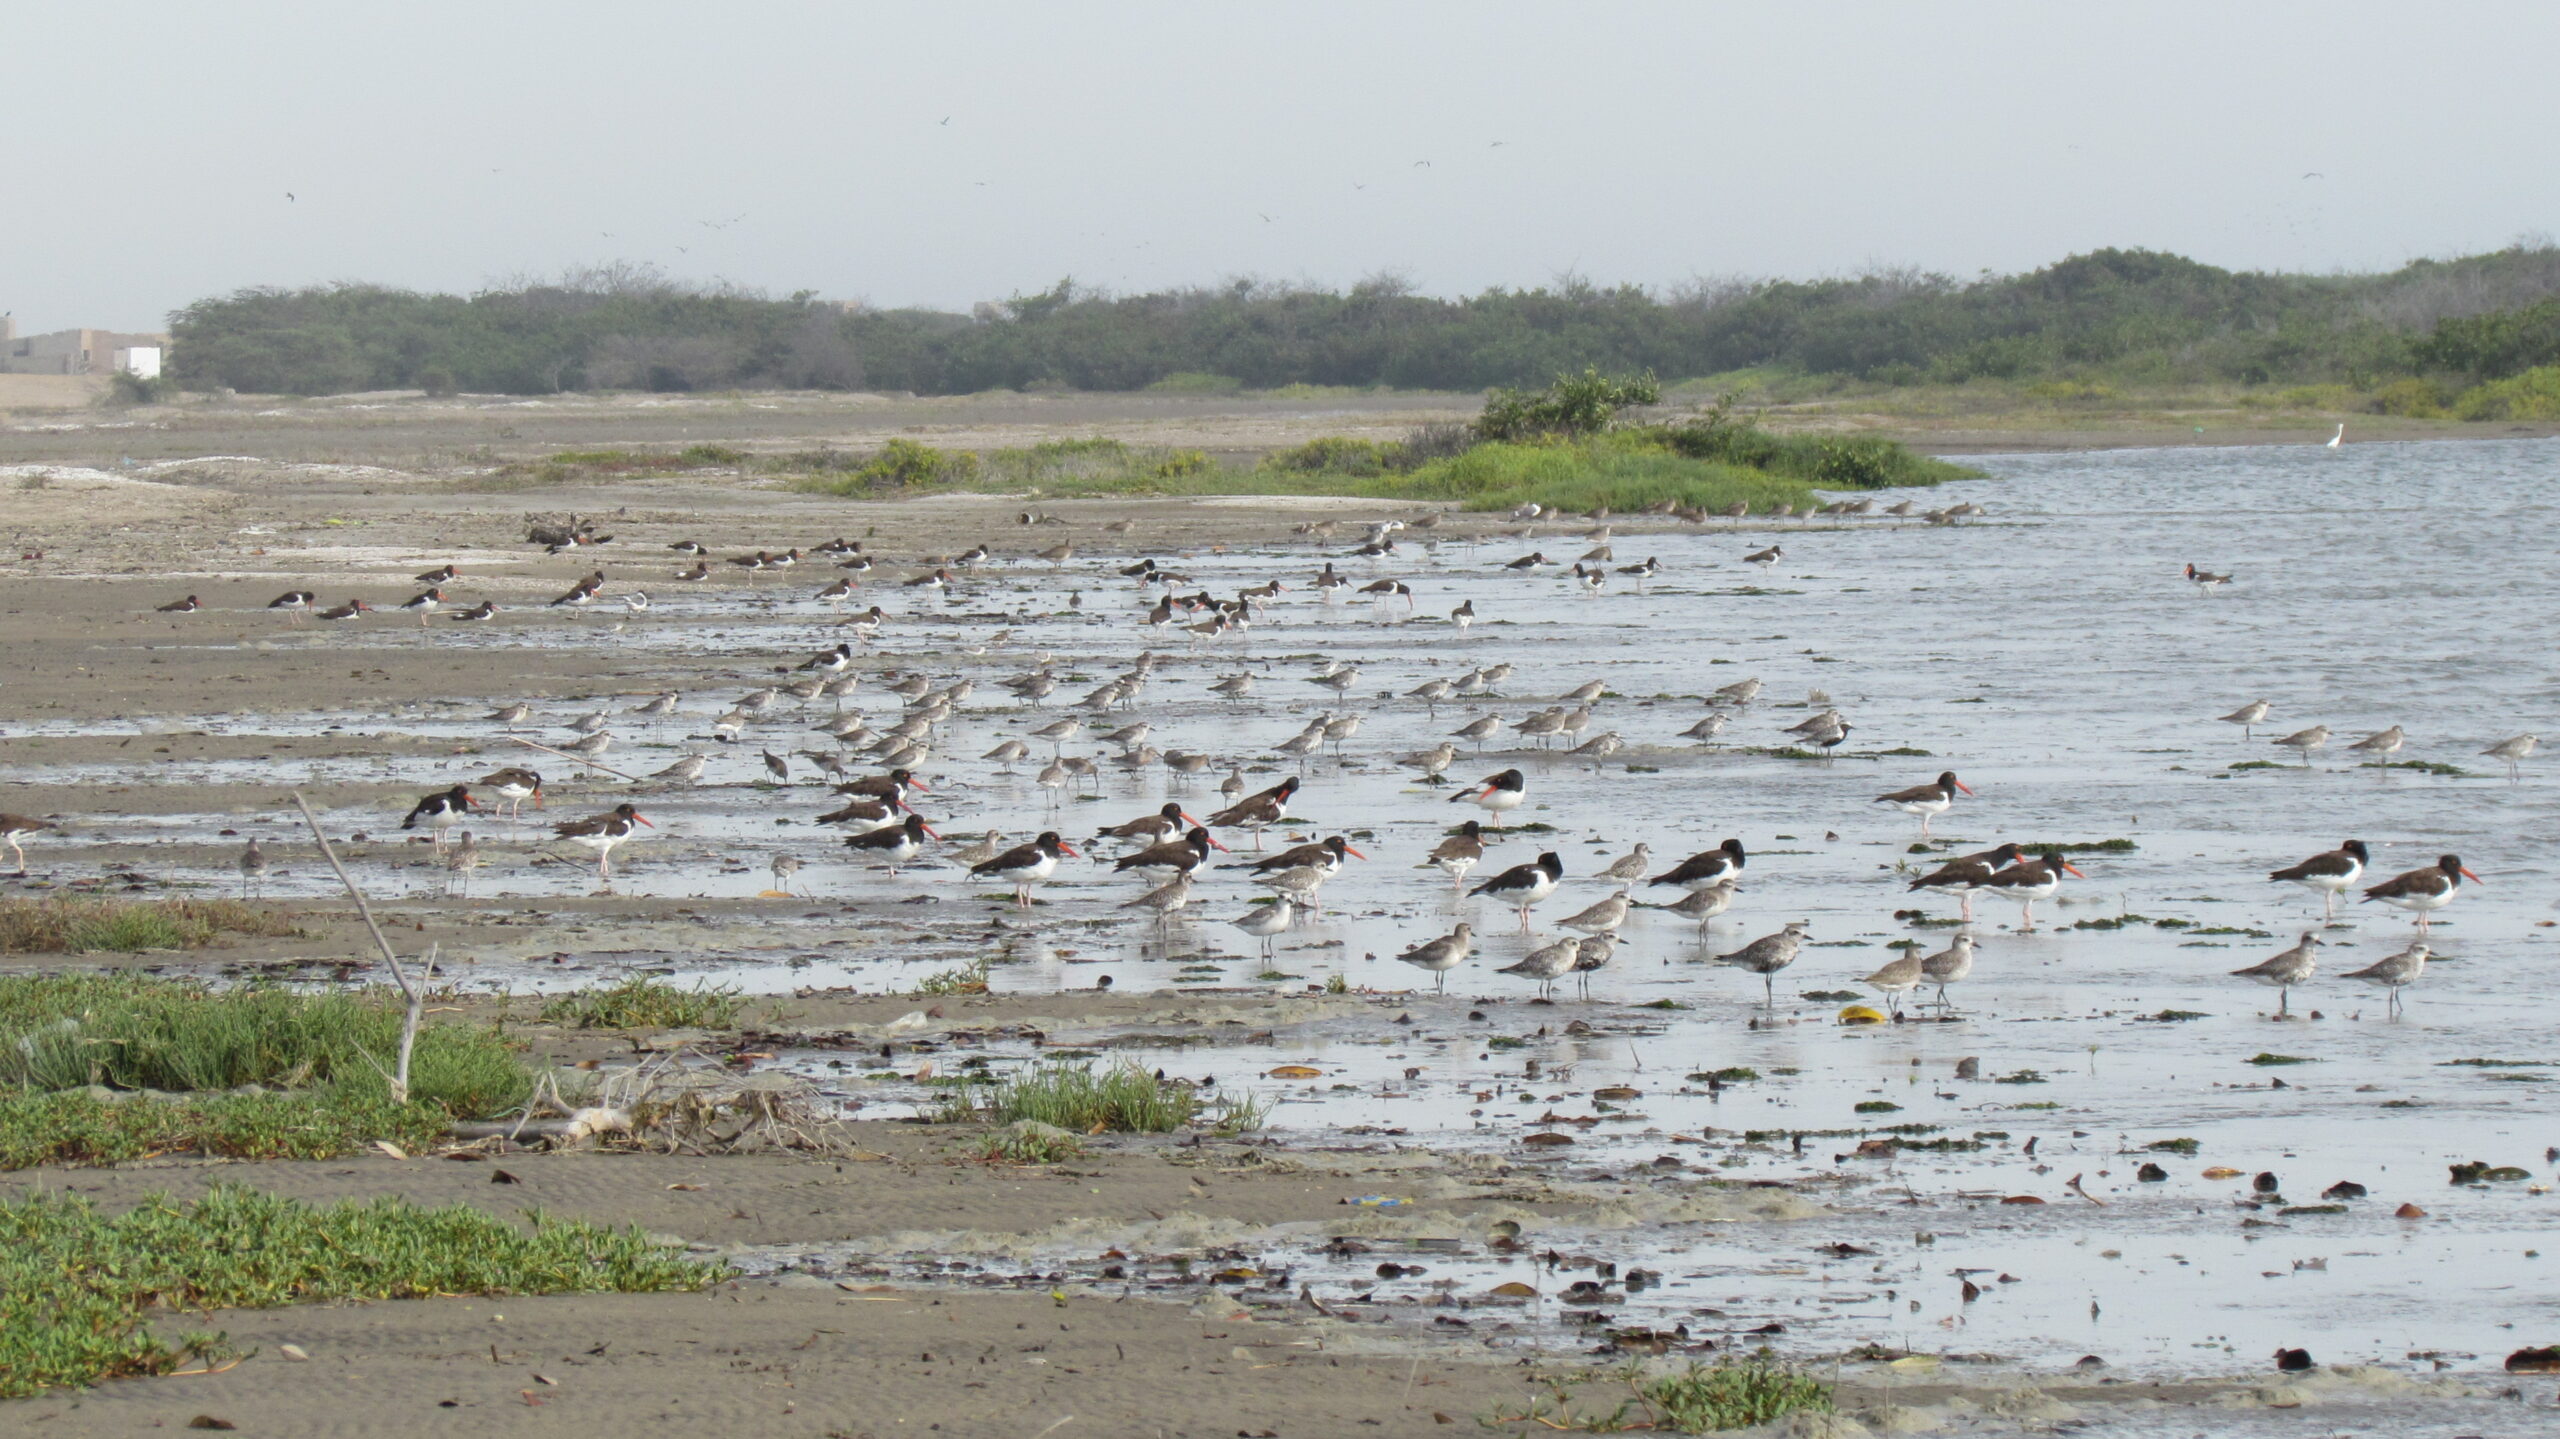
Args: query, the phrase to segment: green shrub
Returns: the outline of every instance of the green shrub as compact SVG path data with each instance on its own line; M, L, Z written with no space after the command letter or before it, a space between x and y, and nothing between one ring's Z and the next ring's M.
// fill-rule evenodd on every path
M1542 391L1499 389L1489 397L1474 427L1479 437L1489 441L1522 441L1550 435L1586 437L1604 430L1622 409L1660 402L1660 386L1650 372L1633 376L1607 376L1588 366L1580 375L1561 375Z
M824 475L804 477L795 483L795 488L847 497L866 495L881 491L958 487L972 483L981 473L981 461L974 452L941 450L902 438L892 438L879 454L858 468Z
M2560 419L2560 365L2544 365L2511 377L2482 384L2463 393L2453 407L2454 416L2465 421L2501 420L2544 421Z
M453 1116L440 1104L420 1102L394 1106L381 1084L263 1093L218 1093L165 1098L126 1095L107 1099L84 1089L47 1093L0 1090L0 1171L43 1166L101 1166L178 1153L239 1160L336 1158L385 1140L412 1151L425 1149L449 1130Z
M1261 460L1261 469L1283 473L1324 473L1372 479L1397 467L1393 462L1402 447L1360 438L1329 436L1270 453Z
M1245 387L1242 380L1218 374L1191 372L1175 372L1145 386L1145 391L1153 393L1195 395L1223 395L1239 393Z
M2412 418L2444 418L2450 397L2446 387L2433 380L2419 377L2407 377L2386 384L2374 392L2368 406L2374 413Z
M1153 477L1160 480L1174 480L1206 475L1217 467L1205 452L1197 449L1184 449L1170 452L1152 466L1150 472Z
M1792 1413L1830 1413L1834 1408L1832 1387L1806 1375L1758 1357L1707 1364L1693 1363L1679 1370L1655 1374L1633 1365L1608 1374L1632 1392L1608 1412L1575 1412L1574 1391L1605 1376L1589 1373L1546 1381L1547 1393L1531 1401L1524 1412L1486 1416L1485 1427L1531 1422L1550 1432L1613 1433L1634 1431L1703 1434L1770 1424Z
M0 1201L0 1398L14 1398L116 1378L170 1373L188 1362L227 1354L220 1334L193 1333L163 1340L148 1327L156 1315L317 1302L473 1295L693 1291L728 1277L724 1266L696 1261L629 1228L620 1230L538 1216L523 1225L462 1206L428 1209L394 1197L320 1208L226 1184L188 1205L154 1196L124 1215L106 1216L87 1200L38 1194Z

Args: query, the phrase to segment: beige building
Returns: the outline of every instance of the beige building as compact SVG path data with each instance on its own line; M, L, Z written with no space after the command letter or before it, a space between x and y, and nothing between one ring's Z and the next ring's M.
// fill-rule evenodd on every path
M17 336L13 319L0 316L0 373L59 375L102 375L127 371L147 378L159 376L169 343L168 335L88 329L76 329L40 335Z

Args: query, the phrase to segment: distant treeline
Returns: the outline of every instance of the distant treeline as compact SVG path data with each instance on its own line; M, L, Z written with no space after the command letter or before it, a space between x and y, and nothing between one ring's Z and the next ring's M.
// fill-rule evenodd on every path
M2098 378L2119 382L2384 385L2402 376L2456 376L2477 383L2560 362L2560 248L2524 246L2360 276L2233 272L2157 251L2098 250L2022 275L1965 280L1907 270L1836 279L1698 284L1667 293L1578 282L1441 300L1384 279L1337 292L1256 282L1121 297L1068 283L965 313L868 307L681 284L643 267L604 267L460 297L357 284L240 292L195 303L173 316L173 372L188 387L311 394L373 389L534 393L581 389L853 388L947 394L1003 389L1276 388L1295 385L1461 390L1536 384L1585 367L1679 379L1760 370L1898 384Z

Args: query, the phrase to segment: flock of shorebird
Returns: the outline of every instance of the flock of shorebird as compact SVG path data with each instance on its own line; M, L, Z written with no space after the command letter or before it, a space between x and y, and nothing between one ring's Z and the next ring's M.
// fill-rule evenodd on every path
M797 660L787 681L753 689L710 722L711 738L728 743L813 705L832 703L815 727L833 746L760 756L771 778L789 785L803 759L832 784L835 806L816 821L844 828L852 855L896 873L945 841L912 804L929 791L921 772L976 685L966 676L939 683L891 658L864 662L888 615L879 607L848 617L843 608L876 563L861 543L840 538L807 550L759 551L726 562L747 581L813 560L844 572L813 596L852 637ZM1217 808L1203 819L1178 800L1095 833L1088 844L1125 846L1109 866L1146 886L1122 905L1170 929L1213 869L1238 871L1272 893L1229 922L1270 956L1275 941L1322 908L1323 885L1364 853L1341 834L1263 855L1264 832L1287 823L1301 775L1249 793L1241 764L1228 762ZM1658 908L1706 929L1733 906L1749 855L1738 838L1716 846L1660 868L1644 843L1596 871L1609 892L1555 925L1563 934L1500 970L1551 990L1569 976L1583 985L1609 962L1634 911ZM1099 762L1064 752L1069 740L1098 736L1120 752L1108 763L1134 773L1162 765L1176 790L1221 765L1204 754L1154 748L1148 719L1121 720L1168 658L1144 647L1128 668L1074 701L1075 713L996 744L981 760L1009 771L1046 741L1051 756L1034 781L1050 803L1099 779ZM1566 883L1565 863L1553 849L1468 886L1502 817L1527 800L1528 775L1508 766L1447 797L1484 813L1452 828L1420 864L1449 875L1453 892L1511 907L1525 935L1534 909ZM1179 625L1197 646L1264 620L1289 586L1275 579L1220 599L1171 562L1112 560L1092 582L1133 586L1140 641ZM1484 713L1397 762L1437 786L1467 741L1480 749L1503 729L1600 764L1627 745L1614 729L1584 739L1606 687L1595 679L1516 721ZM482 849L464 822L497 801L511 821L545 796L540 772L514 765L416 799L401 828L427 833L465 895ZM2034 929L2034 906L2081 872L2062 852L2006 845L1952 859L1909 882L1911 891L1957 896L1969 927L1976 894L2003 895L2021 904L2021 929ZM975 880L1004 884L1023 908L1065 859L1086 857L1054 827L1012 846L993 830L946 854ZM1977 939L1968 927L1936 954L1915 945L1863 981L1892 1000L1933 985L1938 1005L1973 969ZM2452 856L2365 889L2365 898L2415 912L2420 929L2475 876ZM600 884L611 887L613 853L653 823L628 801L607 811L551 825L551 839L592 852ZM2323 894L2328 907L2365 877L2367 846L2352 842L2271 875ZM1810 926L1800 920L1713 958L1761 977L1774 1005L1774 976L1797 960ZM1499 663L1429 680L1405 693L1436 716L1438 704L1499 697L1513 667ZM1477 929L1465 922L1394 957L1435 977L1435 988L1475 953ZM1950 772L1875 799L1918 818L1921 836L1970 789ZM1411 585L1389 578L1358 584L1327 559L1307 584L1328 607L1349 591L1380 606L1415 603ZM1710 744L1762 694L1758 679L1721 686L1680 737ZM945 591L997 559L985 546L928 559L901 584L911 591ZM1358 733L1362 713L1324 711L1275 749L1299 762ZM580 766L596 766L612 741L610 715L599 710L564 722L575 737L544 749ZM1811 752L1834 753L1854 725L1816 691L1818 711L1783 732ZM2317 934L2239 975L2289 991L2313 974ZM997 682L1021 705L1038 707L1062 686L1061 661L1040 653L1025 672ZM2422 942L2351 976L2397 991L2419 978L2429 951ZM348 620L371 610L361 599L321 610L312 591L293 590L266 606L298 618ZM1570 575L1591 591L1614 558L1604 511ZM427 588L398 608L427 617L444 608L460 567L446 564L416 577ZM537 530L532 538L554 554L605 542L589 523ZM1405 522L1381 521L1347 557L1386 561ZM844 709L867 678L901 706L895 720ZM0 814L0 834L26 870L22 838L56 828L46 820ZM1334 662L1305 679L1338 700L1349 697L1359 668ZM1246 670L1205 686L1220 702L1249 703L1260 677ZM568 608L602 603L607 582L599 569L552 602ZM694 752L647 777L680 785L700 779L709 756ZM269 860L255 839L238 857L244 892L262 882ZM689 540L670 547L695 563L674 578L690 583L709 574L707 550ZM1078 553L1071 541L1020 557L1061 572ZM676 714L678 695L654 695L626 713L646 719ZM774 884L788 892L803 864L780 852L769 858ZM2534 752L2535 736L2521 735L2488 750L2514 764ZM2353 748L2386 757L2403 741L2397 726ZM2277 741L2309 755L2330 733L2318 727ZM2222 717L2251 731L2271 710L2261 701ZM510 728L530 721L533 708L517 703L485 717ZM1219 834L1252 839L1255 857L1212 861L1230 850ZM1535 551L1499 566L1526 573L1554 565ZM1775 544L1739 558L1765 568L1784 554ZM981 657L1009 644L1009 630L966 652ZM192 594L159 610L186 614L204 608ZM1475 618L1470 600L1448 616L1460 632ZM1641 585L1661 564L1618 567ZM1667 905L1635 898L1665 888L1682 895ZM451 617L484 617L497 608L486 600ZM633 611L648 603L636 593L615 597ZM1330 524L1300 527L1321 543ZM2224 580L2188 567L2198 584ZM1024 525L1058 523L1026 513Z

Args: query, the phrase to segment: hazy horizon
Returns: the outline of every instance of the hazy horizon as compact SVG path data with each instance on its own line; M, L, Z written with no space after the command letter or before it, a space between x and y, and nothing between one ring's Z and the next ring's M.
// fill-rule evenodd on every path
M11 145L18 230L0 272L0 305L26 334L80 325L151 330L185 302L241 288L354 280L466 293L513 276L630 260L683 279L949 310L1074 278L1125 293L1254 277L1338 287L1389 271L1436 295L1543 284L1562 274L1666 288L1700 276L1823 276L1890 264L1951 273L2015 272L2106 245L2170 250L2228 268L2331 272L2490 249L2560 227L2560 172L2530 159L2559 9L2489 4L2429 30L2378 4L2145 7L2135 14L2001 2L1939 9L1852 3L1804 13L1629 4L1559 22L1551 9L1417 0L1389 11L1320 2L1274 13L1140 4L1099 13L995 3L958 20L936 12L779 3L719 16L666 4L524 8L466 3L400 14L244 0L107 24L89 12L17 9L0 22L18 80L83 97Z

